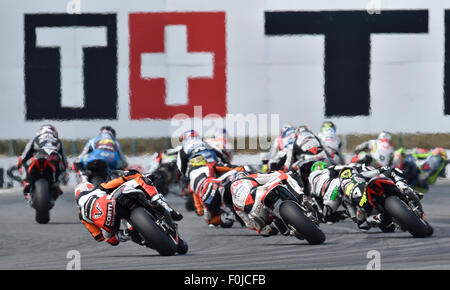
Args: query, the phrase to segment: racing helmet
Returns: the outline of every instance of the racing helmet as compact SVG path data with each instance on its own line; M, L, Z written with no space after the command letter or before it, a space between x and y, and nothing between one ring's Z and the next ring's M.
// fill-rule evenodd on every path
M336 127L334 123L330 121L324 121L321 126L320 132L321 131L323 133L330 130L334 132L336 132Z
M40 135L45 133L49 133L51 134L57 138L58 136L58 132L54 126L49 124L44 124L46 125L42 125L36 135Z
M200 137L197 131L190 129L192 130L188 130L183 133L180 137L180 142L184 142L186 140L190 138L198 138Z
M116 133L115 129L114 129L110 126L104 126L100 128L100 134L105 133L110 135L114 138L116 138Z
M228 181L231 183L237 180L245 177L249 175L250 173L246 171L237 171L235 172L228 177Z
M436 156L440 156L445 162L447 160L447 156L446 152L443 148L439 147L437 148L436 148L432 150L432 154Z
M287 123L283 125L280 131L280 135L281 135L288 129L294 127L292 126L288 123Z
M379 140L383 140L387 139L390 142L392 142L392 136L389 132L385 131L381 131L383 132L380 132L377 138Z
M315 161L311 167L311 172L318 170L322 170L328 167L328 164L326 162L320 161L316 161L316 163Z
M297 127L297 133L300 133L305 131L309 131L309 127L306 125L301 125Z
M225 138L226 140L227 136L227 130L224 128L216 128L213 135L214 138Z

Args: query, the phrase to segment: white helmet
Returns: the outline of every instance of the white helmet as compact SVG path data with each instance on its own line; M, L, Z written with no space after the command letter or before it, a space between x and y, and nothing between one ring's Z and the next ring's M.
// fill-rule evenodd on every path
M377 139L380 140L384 139L388 139L390 143L391 141L392 143L392 136L389 132L385 131L381 131L383 132L380 132Z

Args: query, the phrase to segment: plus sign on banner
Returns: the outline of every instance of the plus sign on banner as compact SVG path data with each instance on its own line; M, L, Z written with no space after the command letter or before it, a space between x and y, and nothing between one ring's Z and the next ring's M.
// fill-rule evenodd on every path
M186 13L173 12L169 13L135 13L129 15L130 45L130 113L131 119L169 119L178 114L184 114L194 118L194 106L202 106L202 117L209 114L216 114L222 117L226 116L226 57L225 34L225 12L190 12Z

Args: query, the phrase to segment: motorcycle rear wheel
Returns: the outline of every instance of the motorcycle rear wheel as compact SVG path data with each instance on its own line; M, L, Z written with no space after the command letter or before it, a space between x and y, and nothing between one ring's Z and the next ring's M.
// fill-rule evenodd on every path
M317 225L313 223L310 219L306 217L298 206L292 201L288 200L283 202L280 206L280 215L283 220L288 226L292 227L302 236L307 240L309 244L314 245L322 244L326 238L324 233L319 229Z
M130 222L133 226L143 237L147 246L151 248L156 250L160 255L165 256L169 256L174 255L177 251L177 245L170 236L159 227L155 222L155 221L148 211L141 207L137 207L131 212L130 217Z
M389 215L393 217L396 222L400 225L400 227L408 231L413 237L417 238L421 238L429 236L429 228L426 222L422 221L418 216L413 213L405 203L396 196L390 196L386 198L384 204L384 208L388 213Z
M41 178L36 180L34 184L34 191L32 194L32 204L36 211L35 215L35 219L37 223L41 224L45 224L49 222L50 218L50 214L49 212L51 208L50 196L49 183L46 179Z

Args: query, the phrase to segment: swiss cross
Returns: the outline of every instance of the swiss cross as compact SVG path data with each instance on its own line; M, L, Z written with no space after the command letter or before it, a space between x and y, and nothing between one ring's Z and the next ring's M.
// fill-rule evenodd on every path
M141 78L164 78L166 86L166 94L165 103L169 105L179 105L188 103L188 78L213 78L213 53L207 52L188 52L187 30L185 25L169 25L165 27L164 35L165 41L165 53L142 53L141 58Z
M166 120L178 115L195 117L196 107L201 107L202 118L213 114L225 117L227 112L226 57L226 36L225 25L226 21L224 12L150 12L148 13L131 13L129 17L130 76L130 118L134 120L151 119Z

